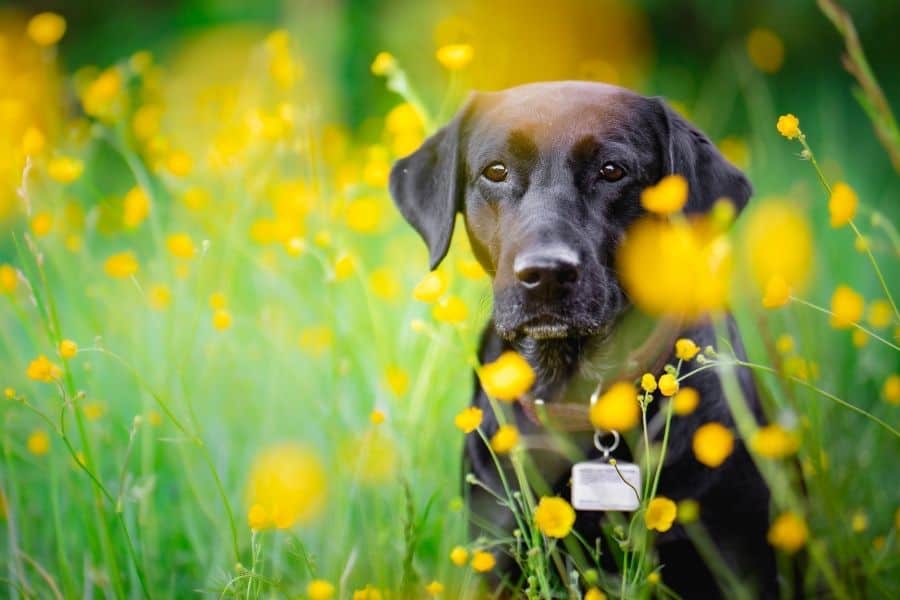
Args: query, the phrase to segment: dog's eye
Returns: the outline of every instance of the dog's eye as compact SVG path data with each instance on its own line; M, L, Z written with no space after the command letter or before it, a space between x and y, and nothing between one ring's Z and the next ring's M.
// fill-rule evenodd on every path
M508 174L508 170L506 166L500 162L493 162L482 171L482 175L489 180L493 182L501 182L505 180Z
M623 177L625 173L623 169L614 163L606 163L601 167L600 174L600 178L605 181L614 182L619 180Z

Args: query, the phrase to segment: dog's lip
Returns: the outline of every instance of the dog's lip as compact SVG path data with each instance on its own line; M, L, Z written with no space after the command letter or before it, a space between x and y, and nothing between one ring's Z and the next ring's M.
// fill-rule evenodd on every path
M541 315L530 318L516 328L530 337L537 339L550 339L567 337L570 332L571 326L563 320L558 317L550 315Z

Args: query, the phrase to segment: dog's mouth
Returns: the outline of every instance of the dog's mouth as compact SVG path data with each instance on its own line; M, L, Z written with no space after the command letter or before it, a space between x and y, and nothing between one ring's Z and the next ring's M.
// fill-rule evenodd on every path
M527 320L517 328L522 334L535 339L556 339L569 337L573 327L568 323L556 317L545 315L544 315Z

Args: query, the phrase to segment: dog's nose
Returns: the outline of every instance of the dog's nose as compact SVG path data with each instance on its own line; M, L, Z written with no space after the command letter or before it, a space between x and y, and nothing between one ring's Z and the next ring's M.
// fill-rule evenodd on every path
M563 246L553 246L534 250L527 251L517 256L513 266L516 277L520 285L530 292L540 292L547 293L573 285L579 278L579 262L577 254L572 250Z

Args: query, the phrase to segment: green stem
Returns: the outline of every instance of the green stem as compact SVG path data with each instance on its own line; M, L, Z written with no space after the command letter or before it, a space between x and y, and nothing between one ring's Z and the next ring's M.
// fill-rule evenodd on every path
M883 338L875 333L856 322L853 322L849 324L862 331L871 337L892 348L895 350L900 351L900 347ZM800 298L794 296L790 296L791 300L808 307L828 315L834 316L833 312L825 308Z

